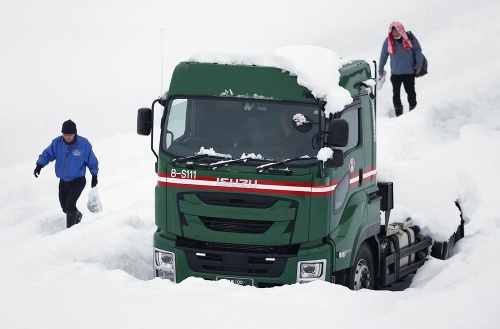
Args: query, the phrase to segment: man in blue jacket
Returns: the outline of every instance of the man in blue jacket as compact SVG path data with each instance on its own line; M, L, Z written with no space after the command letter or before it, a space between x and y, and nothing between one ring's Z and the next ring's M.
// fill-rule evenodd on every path
M86 185L86 167L88 167L92 176L91 187L95 187L98 182L98 161L92 150L92 146L87 139L77 134L76 124L71 120L66 120L62 126L62 136L56 137L38 158L34 172L34 176L38 177L42 168L50 162L55 161L55 170L56 176L60 179L59 186L59 199L63 212L66 213L67 228L79 223L82 217L82 213L77 209L76 205L77 201Z
M381 53L379 65L379 74L381 77L385 74L384 67L389 56L390 57L391 77L391 81L393 88L393 102L396 116L403 114L403 107L400 96L401 84L403 86L408 96L409 110L413 110L417 104L415 88L415 76L419 76L423 63L423 58L421 46L415 37L410 38L400 22L395 21L390 24L388 36L384 41Z

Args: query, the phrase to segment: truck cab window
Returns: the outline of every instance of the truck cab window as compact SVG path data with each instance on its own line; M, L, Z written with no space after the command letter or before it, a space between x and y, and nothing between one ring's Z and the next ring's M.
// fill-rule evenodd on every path
M172 102L168 118L166 123L166 127L164 135L164 142L165 148L169 148L172 142L185 134L187 99L176 99L172 101Z

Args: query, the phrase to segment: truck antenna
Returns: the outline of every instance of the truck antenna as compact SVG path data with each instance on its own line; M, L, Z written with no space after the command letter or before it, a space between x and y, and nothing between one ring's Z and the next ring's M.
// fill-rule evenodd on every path
M375 118L376 120L377 108L377 87L375 84L374 93L375 97L374 108L375 114ZM376 82L377 80L377 63L374 59L373 61L374 67L374 78Z
M160 91L160 98L162 97L163 89L163 29L161 29L161 61L160 78L161 82L160 83L161 90Z

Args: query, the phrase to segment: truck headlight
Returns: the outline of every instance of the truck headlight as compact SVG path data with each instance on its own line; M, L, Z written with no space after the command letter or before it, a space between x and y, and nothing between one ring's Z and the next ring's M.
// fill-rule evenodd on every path
M173 282L175 282L175 254L171 252L155 249L154 254L154 258L155 276L164 279L168 279Z
M323 260L306 261L302 261L298 263L297 274L297 282L302 283L309 282L315 280L325 280L326 260L322 259Z

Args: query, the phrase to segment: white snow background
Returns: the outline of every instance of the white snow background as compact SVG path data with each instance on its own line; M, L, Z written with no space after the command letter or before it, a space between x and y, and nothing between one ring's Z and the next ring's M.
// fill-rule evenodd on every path
M498 328L500 324L500 291L496 276L500 271L500 206L498 200L500 156L500 92L496 89L500 68L498 64L500 3L496 0L388 1L309 1L261 0L247 1L96 1L0 1L0 314L0 328L146 328L154 326L184 328L292 328L315 327L368 328L396 327L417 328ZM378 179L395 181L395 218L411 215L425 229L442 238L459 214L452 202L460 200L467 220L466 237L457 244L454 255L446 261L431 258L418 270L409 288L403 291L354 291L324 282L260 289L192 278L178 284L152 278L152 235L154 231L154 157L149 148L150 139L136 135L136 109L147 106L166 89L174 66L196 53L218 49L261 51L296 45L314 45L334 50L341 58L377 60L390 22L397 19L417 36L429 61L429 75L416 80L418 108L402 116L394 118L390 81L378 92ZM60 132L62 122L70 118L76 122L79 134L90 139L100 163L99 190L105 211L94 216L85 207L89 183L78 204L84 215L82 223L68 230L57 200L57 183L52 164L43 169L38 180L32 176L38 155Z

